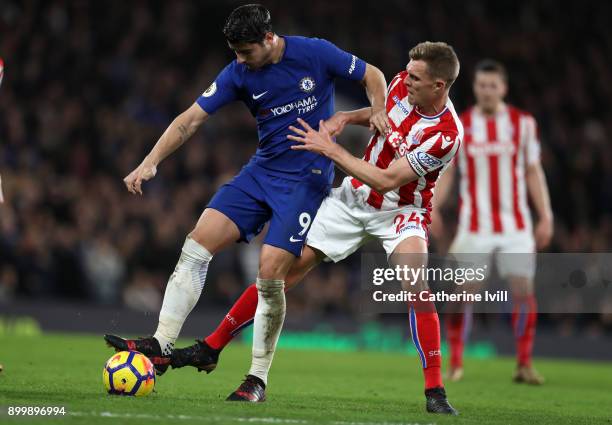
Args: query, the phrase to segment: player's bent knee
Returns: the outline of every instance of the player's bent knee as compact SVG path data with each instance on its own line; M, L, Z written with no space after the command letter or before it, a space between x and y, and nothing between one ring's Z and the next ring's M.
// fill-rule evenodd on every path
M291 267L294 263L296 257L289 252L279 248L273 247L265 244L261 253L258 277L262 279L285 279Z
M259 270L258 277L262 279L267 279L265 280L274 279L280 279L285 280L287 273L287 267L282 264L261 264Z
M235 223L222 213L213 209L205 209L193 230L189 233L189 237L204 247L209 251L214 254L240 238L240 232Z

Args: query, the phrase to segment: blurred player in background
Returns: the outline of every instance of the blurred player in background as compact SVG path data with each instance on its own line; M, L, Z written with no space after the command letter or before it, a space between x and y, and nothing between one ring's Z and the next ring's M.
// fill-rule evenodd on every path
M465 129L464 143L451 167L440 180L434 201L432 234L437 237L443 233L443 223L439 213L452 186L457 162L459 171L460 204L458 229L449 251L453 254L472 253L486 255L489 262L494 252L499 276L507 279L511 290L513 303L512 322L516 342L517 364L514 381L538 385L545 381L532 366L531 360L537 317L537 306L534 294L535 251L549 245L553 231L553 217L546 180L540 161L540 147L536 123L531 115L503 102L507 92L507 75L503 64L490 60L484 60L476 66L473 84L476 105L464 112L460 117ZM462 360L465 335L465 315L458 312L447 316L445 322L451 354L448 378L456 382L463 376ZM533 230L527 198L528 192L533 203L538 219Z
M244 102L257 121L259 143L257 151L250 161L232 181L222 186L212 199L184 243L179 261L167 284L157 330L152 337L128 340L112 335L105 335L106 342L118 350L137 350L150 357L160 375L167 369L176 339L186 318L198 301L205 282L208 266L214 254L236 241L248 241L260 232L266 223L270 223L261 253L257 284L259 302L255 316L252 365L245 383L228 400L249 400L243 388L253 388L253 382L263 391L285 314L284 284L287 273L296 258L300 257L310 224L323 200L329 192L334 176L334 165L331 160L313 153L292 150L288 127L301 117L314 126L332 116L334 109L334 80L338 77L362 82L372 105L367 121L381 131L387 131L384 99L386 84L384 76L378 69L322 39L276 35L272 30L270 12L262 6L253 4L236 8L227 19L223 32L230 48L235 52L237 58L224 68L211 85L192 106L175 119L140 165L123 180L130 193L142 194L141 183L155 176L158 164L192 136L203 123L222 106L236 100Z
M0 58L0 86L1 86L4 74L4 63L2 58ZM2 183L1 176L0 177L0 203L4 203L4 199L2 187Z
M350 175L322 204L313 223L302 257L294 263L286 279L287 288L294 286L314 267L327 257L337 263L350 255L365 243L374 238L382 244L392 264L405 264L412 261L422 264L427 254L427 228L434 186L437 179L458 150L464 131L447 94L459 71L459 61L453 49L445 43L425 42L410 50L410 61L406 69L395 76L388 88L386 108L392 131L388 134L377 131L369 141L363 160L354 157L331 140L330 134L339 134L346 124L368 125L369 109L338 113L316 132L306 122L300 121L304 130L291 127L297 135L288 138L304 143L293 148L318 153L330 158ZM414 343L420 356L425 380L426 410L433 413L457 414L446 398L441 375L440 331L438 315L432 302L409 304L409 321ZM172 367L192 366L210 372L216 367L220 352L240 330L252 323L258 304L257 287L250 285L212 334L190 347L174 350ZM420 282L416 290L427 290L427 282Z
M2 82L4 71L4 64L2 58L0 58L0 87ZM3 194L2 183L1 174L0 177L0 204L4 202L4 198ZM3 366L4 365L0 364L0 372L4 371L3 370Z

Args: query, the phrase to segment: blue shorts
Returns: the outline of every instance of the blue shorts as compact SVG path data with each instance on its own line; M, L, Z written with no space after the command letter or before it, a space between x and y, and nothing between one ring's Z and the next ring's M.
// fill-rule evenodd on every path
M281 248L299 257L305 242L308 231L320 205L331 189L330 176L323 170L308 168L300 175L282 177L275 175L256 165L248 164L228 183L222 186L212 198L207 207L220 211L236 224L241 234L240 241L248 242L261 231L266 223L270 222L269 230L264 240L265 244Z

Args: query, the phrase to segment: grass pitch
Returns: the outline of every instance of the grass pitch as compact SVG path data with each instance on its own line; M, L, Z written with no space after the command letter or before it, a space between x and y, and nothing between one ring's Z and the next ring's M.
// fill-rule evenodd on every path
M398 354L365 353L335 353L312 351L278 350L270 377L267 402L261 404L231 403L223 401L237 386L250 366L250 346L231 344L222 355L218 369L209 376L192 368L171 370L157 380L156 392L143 398L109 396L104 391L101 379L103 365L113 352L105 346L101 336L69 335L46 335L41 337L0 337L0 362L5 369L0 374L0 423L23 423L144 424L269 424L388 425L411 424L612 424L612 398L611 364L544 360L537 360L535 364L548 381L542 388L513 384L510 378L514 365L513 359L467 360L465 381L446 385L450 401L462 414L458 417L443 417L425 413L421 372L417 358ZM7 406L66 406L66 415L62 417L8 417ZM179 346L192 344L188 341L179 341Z

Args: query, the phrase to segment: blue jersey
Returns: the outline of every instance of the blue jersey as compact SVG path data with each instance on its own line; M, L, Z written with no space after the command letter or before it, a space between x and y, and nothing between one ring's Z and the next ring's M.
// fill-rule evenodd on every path
M297 175L314 162L330 183L333 178L333 165L330 160L313 153L304 151L294 151L289 148L296 143L286 138L291 133L287 126L295 125L298 117L302 118L314 128L318 128L319 120L326 120L334 114L334 78L339 77L354 80L362 80L365 74L366 63L355 56L344 51L328 41L322 39L293 36L284 36L285 50L279 63L267 65L260 69L252 70L234 60L222 70L213 83L196 101L209 114L213 114L222 106L235 100L240 100L245 103L257 121L259 141L258 148L250 163L258 165L275 174L290 175Z

